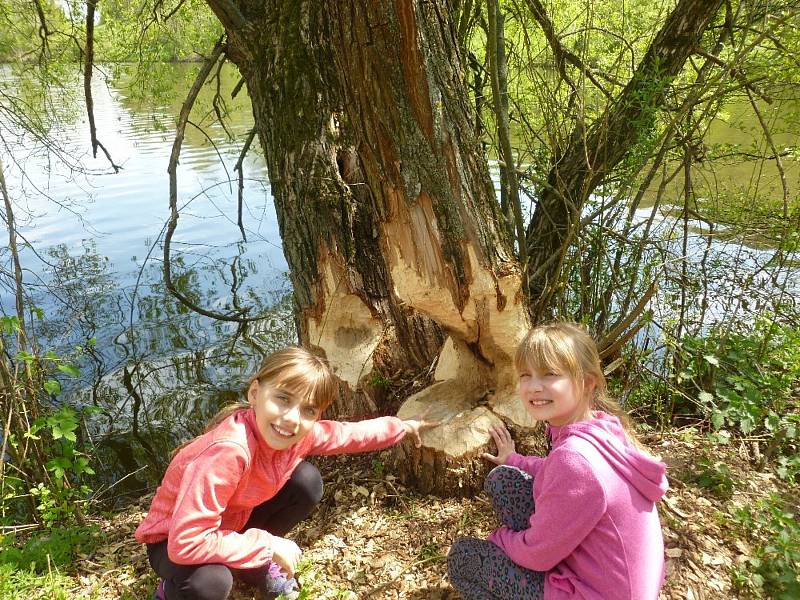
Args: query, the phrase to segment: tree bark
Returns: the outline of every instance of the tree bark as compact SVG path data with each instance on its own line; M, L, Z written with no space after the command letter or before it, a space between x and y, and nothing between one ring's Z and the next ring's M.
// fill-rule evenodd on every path
M300 341L323 351L346 390L334 407L336 415L393 412L398 407L369 384L407 373L433 373L426 388L406 400L397 413L405 417L424 412L445 424L424 434L422 451L405 442L398 451L398 466L421 490L449 494L477 491L488 467L479 457L489 441L488 427L502 419L510 425L532 426L516 397L511 356L529 323L524 291L528 287L540 317L559 271L562 253L572 236L585 199L650 125L662 96L722 1L681 0L622 94L588 132L576 131L571 143L557 158L527 234L529 257L526 286L503 222L474 125L450 0L358 0L324 3L313 0L207 0L228 32L228 56L241 70L252 100L257 132L265 152L276 210L293 286Z
M447 424L423 435L424 451L404 443L398 451L398 463L409 480L423 490L448 494L478 490L487 467L479 457L489 441L488 427L502 417L513 423L531 425L515 400L511 364L513 350L527 326L519 270L502 222L485 159L477 139L454 28L446 1L377 0L342 3L275 0L264 2L219 3L208 1L221 18L237 10L250 25L229 29L229 56L243 73L252 101L257 131L265 152L281 233L295 294L298 329L303 343L323 350L336 374L353 393L345 392L334 407L336 415L393 412L399 408L379 394L364 394L371 381L427 371L433 374L433 383L398 409L401 417L425 412Z

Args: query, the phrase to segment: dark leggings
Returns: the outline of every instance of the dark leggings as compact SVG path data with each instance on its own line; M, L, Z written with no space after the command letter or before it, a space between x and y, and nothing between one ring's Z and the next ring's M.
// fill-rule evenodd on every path
M497 546L490 541L474 538L463 538L453 543L448 558L448 573L452 585L461 595L464 600L541 600L544 596L544 574L524 568L516 564ZM486 479L484 488L492 500L494 510L504 525L517 532L529 527L529 519L534 510L532 490L533 480L529 474L512 466L498 466L490 472Z
M269 565L250 570L232 569L222 564L182 565L172 562L167 555L167 541L155 544L148 544L147 549L150 565L164 581L164 589L167 600L223 600L227 598L232 587L234 576L259 589L265 590L270 577L276 573L269 573ZM274 535L283 537L298 523L307 517L322 497L322 479L318 469L308 462L302 461L287 482L273 498L255 507L243 530L254 528L264 529Z

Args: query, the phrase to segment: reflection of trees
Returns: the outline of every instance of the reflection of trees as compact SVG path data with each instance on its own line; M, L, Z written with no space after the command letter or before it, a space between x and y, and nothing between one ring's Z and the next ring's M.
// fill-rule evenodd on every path
M175 115L179 114L186 91L191 85L199 66L195 64L154 63L149 69L150 76L144 83L136 79L137 69L134 65L123 65L114 68L113 85L122 92L116 96L118 103L133 115L147 115L148 118L132 119L133 130L140 133L162 132L171 136L175 126ZM210 82L200 90L196 104L195 122L203 128L187 127L184 143L187 148L208 147L209 139L225 153L234 153L228 139L226 130L234 134L241 134L251 129L253 125L252 111L246 94L232 95L240 76L233 65L226 63ZM219 106L219 112L224 118L224 127L218 118L214 107L215 101ZM208 160L216 160L210 154Z
M74 401L99 407L102 411L90 426L90 434L97 446L101 476L108 481L116 480L146 465L145 478L156 480L165 466L172 448L180 441L198 433L218 407L236 398L244 380L267 350L295 342L290 299L285 288L264 294L264 282L258 271L258 260L245 257L245 245L236 245L233 259L186 253L175 255L175 267L182 273L175 282L186 295L213 306L235 306L246 302L266 318L251 324L227 324L203 318L187 310L165 290L159 264L146 263L135 282L117 281L106 258L98 254L94 242L86 242L81 253L71 254L63 244L50 250L49 280L40 290L46 320L36 324L38 337L49 347L83 347L81 390L67 390ZM135 478L127 478L121 485L130 491L143 484ZM95 345L86 342L96 337Z

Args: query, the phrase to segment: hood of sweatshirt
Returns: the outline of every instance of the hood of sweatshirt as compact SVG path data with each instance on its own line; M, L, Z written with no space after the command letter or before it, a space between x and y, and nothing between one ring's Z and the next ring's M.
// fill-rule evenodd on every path
M617 473L647 498L654 502L658 501L668 489L665 463L641 451L627 440L622 425L617 417L600 411L595 411L591 420L571 424L558 427L548 427L553 449L563 444L571 436L577 436L591 443L608 462Z

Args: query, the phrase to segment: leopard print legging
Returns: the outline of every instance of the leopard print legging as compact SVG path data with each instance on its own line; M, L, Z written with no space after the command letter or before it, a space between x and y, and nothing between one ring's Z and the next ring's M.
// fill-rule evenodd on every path
M534 571L518 566L495 545L488 541L475 538L463 538L453 543L448 558L448 571L451 584L461 595L464 600L541 600L544 596L544 573ZM512 466L498 466L491 471L485 481L484 488L491 498L494 509L503 524L518 532L527 528L534 506L532 492L533 478L525 472Z

